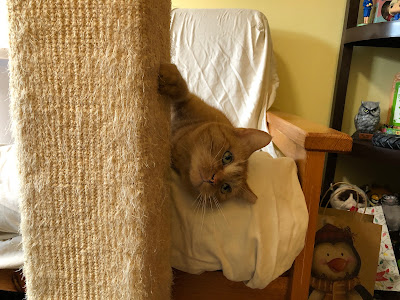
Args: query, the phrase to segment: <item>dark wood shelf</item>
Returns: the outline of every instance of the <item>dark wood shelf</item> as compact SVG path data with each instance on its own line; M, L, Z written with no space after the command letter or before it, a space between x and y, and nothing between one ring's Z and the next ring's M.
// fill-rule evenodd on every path
M332 106L330 126L331 128L341 131L345 105L348 82L354 46L386 47L393 48L400 48L400 21L394 21L369 24L357 27L358 15L360 11L360 0L347 0L342 36L342 40L339 53L338 64ZM400 166L400 150L394 150L383 148L373 146L370 142L362 141L354 141L353 150L350 155L353 157L364 157L390 165ZM326 163L325 174L323 186L323 190L327 190L334 180L337 160L337 154L329 153Z
M378 23L370 24L362 26L349 28L346 31L344 37L344 44L348 45L357 46L389 47L400 48L400 21L389 21L391 22Z
M367 140L363 140L353 139L353 146L352 151L350 155L358 157L373 159L377 161L384 161L393 165L400 165L400 150L395 150L387 148L377 147L373 145L371 141Z

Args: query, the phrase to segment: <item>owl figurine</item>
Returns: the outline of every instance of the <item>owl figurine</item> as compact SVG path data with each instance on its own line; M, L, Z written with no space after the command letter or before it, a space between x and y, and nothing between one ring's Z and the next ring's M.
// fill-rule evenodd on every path
M380 119L380 109L379 102L366 101L362 101L362 103L357 114L354 119L355 125L357 131L363 133L374 133L379 123Z

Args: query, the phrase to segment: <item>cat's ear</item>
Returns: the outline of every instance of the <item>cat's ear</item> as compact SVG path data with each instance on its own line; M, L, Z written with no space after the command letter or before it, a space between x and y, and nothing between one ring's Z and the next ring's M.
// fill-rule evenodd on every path
M236 136L240 138L246 146L248 150L248 155L250 156L253 152L262 148L269 144L272 139L272 137L267 133L263 131L255 129L247 128L235 128L235 132Z
M242 188L242 193L241 198L245 200L250 203L254 204L256 201L258 197L253 193L247 184L246 182L243 189Z

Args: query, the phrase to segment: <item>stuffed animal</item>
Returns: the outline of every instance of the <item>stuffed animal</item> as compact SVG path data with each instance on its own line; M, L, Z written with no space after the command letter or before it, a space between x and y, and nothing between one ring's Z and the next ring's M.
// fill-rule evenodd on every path
M361 266L361 258L353 244L353 235L350 228L339 228L331 224L326 224L316 232L314 253L312 264L312 277L310 283L313 290L310 295L309 300L344 299L373 299L371 294L368 291L360 282L358 276Z
M377 184L374 184L370 185L366 185L363 187L361 187L366 193L369 199L371 206L380 205L380 200L385 194L388 195L392 194L391 190L384 186L376 185Z
M355 185L347 183L343 183L341 184L335 184L333 187L333 191L330 197L330 203L333 208L338 209L345 210L349 210L353 207L362 208L368 206L368 198L365 192ZM358 205L357 202L357 196L358 198Z
M400 229L400 208L398 196L396 194L392 195L388 195L384 194L380 200L385 217L386 221L389 231L399 231Z

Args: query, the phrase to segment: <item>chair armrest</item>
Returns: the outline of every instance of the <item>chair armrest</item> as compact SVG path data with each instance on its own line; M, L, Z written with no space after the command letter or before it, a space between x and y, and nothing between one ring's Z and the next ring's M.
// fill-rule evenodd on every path
M334 152L350 152L352 148L352 139L349 135L327 127L304 119L295 115L275 110L271 110L267 112L267 121L274 143L280 148L279 142L281 141L280 136L284 136L302 148L309 151Z
M295 261L292 274L290 299L307 299L308 295L315 235L317 223L318 210L323 172L326 152L350 152L352 148L352 138L346 134L288 113L272 110L267 112L267 120L269 129L274 143L285 156L293 158L297 164L299 177L309 214L309 223L304 248Z

